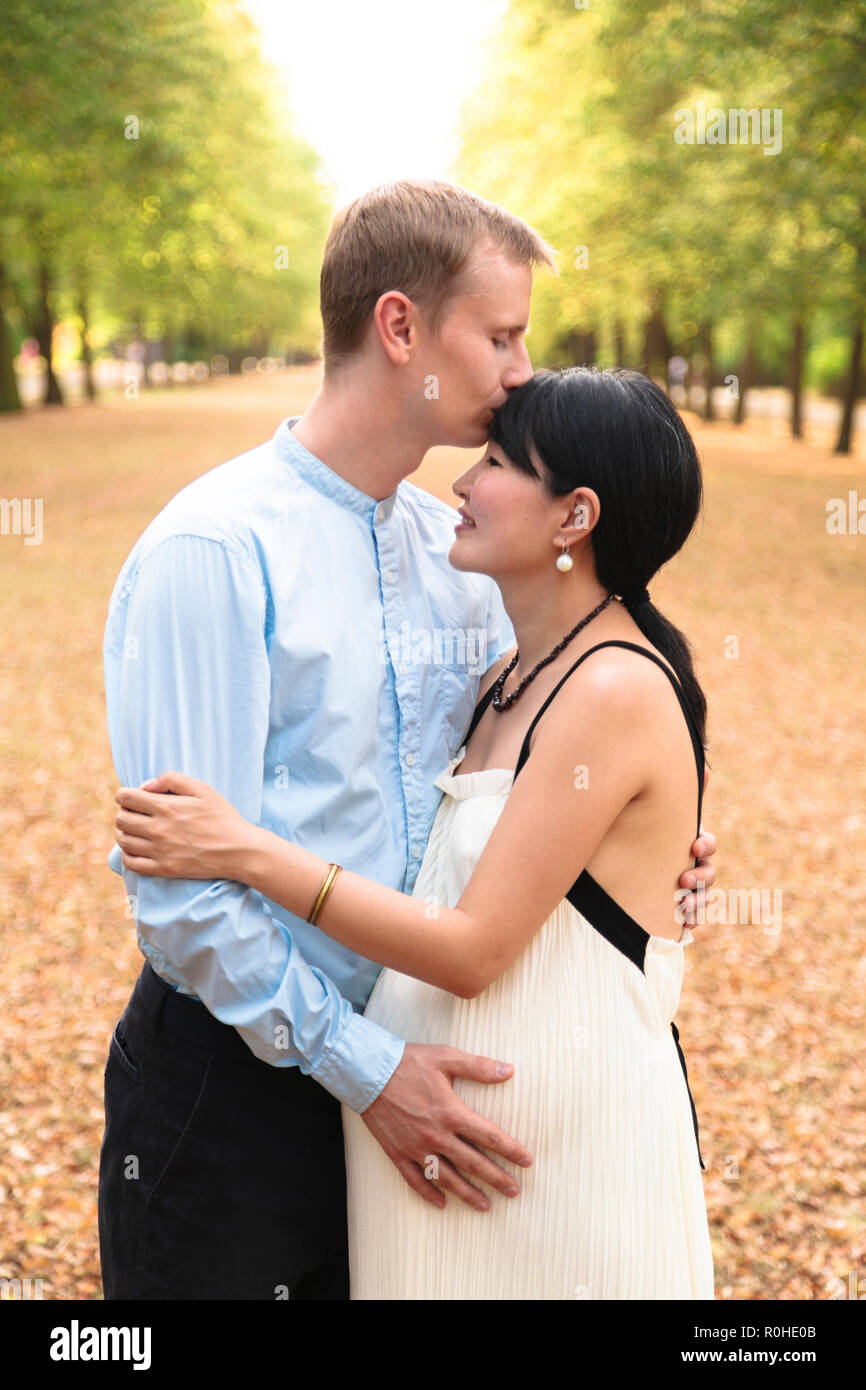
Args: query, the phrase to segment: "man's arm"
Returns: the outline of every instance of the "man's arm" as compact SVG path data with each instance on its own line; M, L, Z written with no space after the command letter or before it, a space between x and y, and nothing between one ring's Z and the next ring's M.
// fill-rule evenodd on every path
M263 761L269 721L270 673L265 636L267 597L258 569L243 553L218 540L183 534L165 539L144 557L126 603L113 603L105 635L106 694L110 737L116 768L123 780L134 785L172 764L208 780L248 818L258 825L261 813ZM287 927L274 919L260 895L234 882L152 879L123 871L140 936L166 958L216 1018L236 1028L256 1056L275 1066L296 1064L344 1103L361 1112L377 1098L403 1056L404 1042L356 1012L325 973L306 962Z
M532 1162L527 1151L497 1127L474 1113L453 1092L454 1075L492 1084L508 1078L513 1068L451 1048L408 1044L354 1011L327 976L304 959L287 927L273 918L259 894L235 882L148 878L123 870L141 937L167 958L215 1017L236 1028L255 1055L274 1065L297 1064L333 1095L358 1112L407 1183L431 1204L442 1205L441 1187L474 1206L488 1202L463 1172L505 1193L514 1182L481 1148L519 1164ZM134 786L172 766L210 783L248 819L259 824L270 697L270 673L266 645L267 598L258 568L219 540L179 535L162 541L143 561L127 605L112 605L105 637L106 690L110 738L117 771L123 782ZM441 1155L438 1187L425 1177L429 1154Z

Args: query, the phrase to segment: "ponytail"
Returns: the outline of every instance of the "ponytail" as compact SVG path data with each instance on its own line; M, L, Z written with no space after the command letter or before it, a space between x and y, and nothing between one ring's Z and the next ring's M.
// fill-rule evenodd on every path
M707 704L705 695L696 677L691 645L683 633L649 601L635 606L626 604L631 617L652 646L666 659L678 677L687 705L696 725L702 745L706 747Z

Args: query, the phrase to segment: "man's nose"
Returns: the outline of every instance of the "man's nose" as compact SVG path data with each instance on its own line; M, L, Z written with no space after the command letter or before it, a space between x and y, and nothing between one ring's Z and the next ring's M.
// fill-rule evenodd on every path
M521 340L520 347L521 351L517 356L515 361L509 366L509 370L502 382L504 388L510 390L515 389L531 378L533 374L532 364L525 343Z

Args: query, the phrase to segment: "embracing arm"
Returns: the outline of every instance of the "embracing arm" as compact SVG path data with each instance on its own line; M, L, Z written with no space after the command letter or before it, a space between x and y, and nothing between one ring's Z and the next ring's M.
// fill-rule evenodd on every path
M514 786L457 907L451 908L404 895L343 869L337 877L318 919L318 928L364 956L465 998L475 997L510 967L571 887L624 807L645 786L650 738L640 681L625 682L599 662L580 671L581 720L575 720L570 700L557 701L539 725L531 756ZM197 872L219 861L224 875L237 878L307 919L329 868L326 860L239 819L205 788L170 773L156 780L157 792L122 790L118 823L125 864L139 865L143 873ZM579 764L605 771L577 789L573 770ZM158 792L173 790L190 796L162 796Z
M581 721L575 721L564 699L539 724L529 759L518 777L456 908L397 893L343 870L336 880L316 923L322 930L364 955L465 998L476 997L513 964L571 887L626 804L640 792L645 782L647 741L635 688L605 679L603 671L586 668L581 683ZM309 914L327 869L327 862L259 832L255 833L242 862L246 880L278 901L289 894ZM573 769L580 764L605 770L577 791ZM592 687L604 685L604 699Z

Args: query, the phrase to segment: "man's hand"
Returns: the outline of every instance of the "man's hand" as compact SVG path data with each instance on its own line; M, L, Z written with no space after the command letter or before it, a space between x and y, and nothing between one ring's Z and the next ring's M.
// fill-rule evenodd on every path
M696 867L686 870L678 880L680 889L689 890L688 896L683 897L679 905L679 911L685 924L691 928L695 940L699 941L709 934L706 924L695 925L698 909L703 900L703 894L714 884L716 873L710 857L715 854L717 846L715 836L701 827L699 836L691 847L690 855L698 861ZM706 792L709 776L709 770L705 768L704 781L704 792Z
M451 1088L455 1075L479 1082L496 1083L511 1078L513 1066L446 1046L407 1044L402 1060L378 1097L361 1115L366 1125L408 1184L429 1203L444 1208L446 1200L439 1188L449 1191L477 1210L488 1210L489 1200L460 1174L466 1173L511 1197L519 1192L515 1179L480 1151L483 1147L522 1167L532 1164L532 1156L521 1145L462 1103Z

